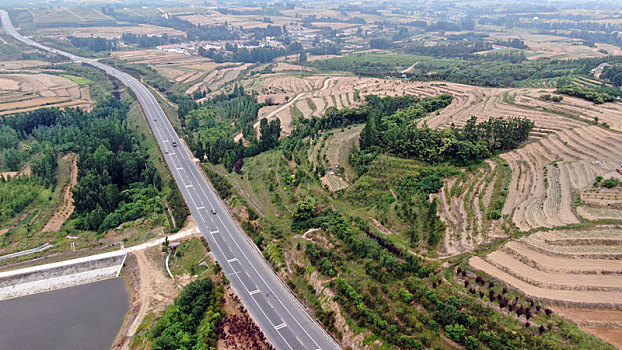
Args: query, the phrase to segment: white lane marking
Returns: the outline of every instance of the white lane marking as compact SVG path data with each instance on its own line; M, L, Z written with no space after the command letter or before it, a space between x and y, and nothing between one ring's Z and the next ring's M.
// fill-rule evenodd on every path
M283 302L279 299L271 288L262 276L257 270L257 269L250 261L250 260L233 237L227 226L219 215L219 220L226 231L248 263L266 286L275 297L283 308L312 342L318 347L320 346L315 340L292 314L285 306ZM197 180L195 173L199 171L198 167L190 167L190 172L196 183L202 183ZM254 299L255 304L262 313L266 319L270 322L268 317L262 306ZM210 196L205 193L204 186L199 186L199 188L212 207L214 207L210 200ZM294 349L290 343L279 333L280 337L290 349ZM218 203L217 194L210 190L211 198ZM223 257L225 256L218 242L215 242L221 252ZM241 285L244 286L244 284L238 275L237 277ZM208 186L207 181L202 178L205 185ZM273 309L275 308L269 303L267 304ZM307 315L310 320L314 322L311 317ZM245 271L248 276L251 276ZM243 233L239 232L241 236Z
M268 323L272 324L273 325L263 308L254 298L251 298L259 310L264 316ZM237 279L242 287L244 287L244 284L241 279L239 275L242 271L238 271L233 273L231 273L227 275L237 277ZM291 350L295 350L294 349L279 331L277 333L285 343ZM219 243L215 240L214 239L214 243L217 249L219 250L223 257L225 257L225 255ZM230 268L233 269L231 263L228 263Z
M187 188L191 188L194 186L191 184L189 184L184 186Z
M147 96L148 97L146 102L150 102L154 104L156 109L159 107L156 100L155 99L151 93L144 85L140 84L136 87L138 91L139 90L142 90ZM172 126L170 122L167 117L165 125L170 127L168 128L172 128ZM116 70L110 69L106 69L110 67L103 67L106 72L113 72ZM258 272L254 266L253 265L253 269L257 272ZM293 316L289 310L287 310L290 315ZM170 134L170 130L165 130ZM309 335L306 331L307 330L302 330ZM250 264L250 259L249 261L247 257L247 260ZM263 281L263 279L260 274L260 277ZM245 255L243 251L240 252ZM297 320L295 321L300 325ZM221 218L221 223L223 223ZM282 302L280 303L284 306ZM260 309L262 308L258 305ZM38 45L36 46L40 46L42 45ZM231 236L230 231L229 234ZM312 338L311 339L315 342ZM240 248L239 245L238 248ZM117 73L119 72L114 72Z
M206 208L203 206L199 207L197 207L197 210L201 210Z
M255 289L255 290L249 292L250 295L252 295L260 293L260 290L259 289Z
M178 167L175 169L179 170L183 170L185 168L181 167Z
M274 327L277 330L279 330L286 327L287 325L284 323L281 324Z
M236 258L231 258L233 259L228 259L227 262L230 263L238 261L238 259Z
M183 180L183 179L179 170L176 171L177 176L176 181L179 185L179 183L183 183L186 188L188 188L188 187ZM198 207L198 206L193 197L191 192L187 192L190 199L194 205L194 207ZM174 157L170 157L170 160L174 168L177 169L177 164ZM198 212L199 216L200 216L203 223L207 223L203 215L199 210ZM175 178L175 173L171 172L173 173L173 177ZM182 193L182 197L183 195L183 191L181 191ZM177 181L178 177L179 181ZM159 129L158 132L159 134Z
M209 233L213 235L220 232L219 231L218 229L214 231L209 231Z
M249 258L241 248L237 241L233 237L227 226L224 223L220 215L218 218L222 225L223 225L229 236L238 249L247 261L248 263L276 299L284 310L285 310L298 326L317 347L319 347L319 345L315 340L300 323L293 315L280 299L256 268L256 266L252 264ZM291 345L283 338L287 345L291 348ZM315 321L309 316L307 317L313 322ZM286 293L288 291L283 291ZM258 305L260 309L262 308ZM252 247L249 248L252 249Z

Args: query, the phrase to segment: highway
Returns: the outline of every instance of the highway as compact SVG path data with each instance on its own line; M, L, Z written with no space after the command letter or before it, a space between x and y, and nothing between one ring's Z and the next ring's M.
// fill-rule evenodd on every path
M16 31L7 12L0 9L0 16L4 30L16 39L28 45L64 56L75 62L87 63L102 70L119 80L134 92L174 178L202 234L206 239L214 257L218 261L236 293L271 343L278 349L340 349L338 345L315 320L311 318L302 305L276 275L254 244L241 230L230 215L225 205L216 194L203 172L193 160L193 156L181 141L155 98L145 86L132 76L102 63L45 46L23 36Z

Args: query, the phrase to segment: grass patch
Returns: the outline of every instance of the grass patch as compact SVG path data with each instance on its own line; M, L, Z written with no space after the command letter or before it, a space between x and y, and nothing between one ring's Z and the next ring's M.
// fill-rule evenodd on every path
M206 266L200 264L208 260L207 255L208 252L201 238L195 238L183 242L175 249L173 254L172 254L169 262L171 271L173 275L188 274L192 276L197 275L201 275L208 270Z
M67 74L61 74L60 76L71 80L72 81L80 85L84 85L93 83L93 81L89 79L82 77L75 76Z

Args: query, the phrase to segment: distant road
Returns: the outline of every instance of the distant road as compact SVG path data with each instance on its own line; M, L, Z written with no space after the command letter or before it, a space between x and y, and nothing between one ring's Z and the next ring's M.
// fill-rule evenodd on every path
M145 86L128 74L96 61L42 45L30 39L24 37L15 30L6 11L0 9L0 16L4 30L16 39L28 45L64 56L76 62L83 62L98 68L118 79L132 90L136 96L174 178L202 234L206 239L214 256L222 267L232 286L245 306L273 345L278 349L340 349L336 343L315 320L311 318L291 292L276 275L254 244L238 227L198 167L193 161L193 157L181 141L155 98Z

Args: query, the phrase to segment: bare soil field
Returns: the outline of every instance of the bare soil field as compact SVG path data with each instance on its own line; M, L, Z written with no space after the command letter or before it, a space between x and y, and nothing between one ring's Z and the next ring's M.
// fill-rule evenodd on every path
M214 12L209 14L196 14L181 16L179 17L196 25L222 25L226 23L231 26L235 27L254 28L265 28L269 25L274 25L279 26L286 25L290 26L292 22L297 22L297 19L281 16L270 16L271 23L260 21L257 15L233 15L229 14L225 15L218 12Z
M483 271L532 297L542 300L552 305L555 312L576 323L582 329L618 347L622 346L622 294L621 285L622 265L622 228L614 225L602 225L587 229L542 231L505 244L501 249L482 257L478 256L470 258L471 267Z
M49 63L43 61L37 60L17 60L13 61L0 61L0 70L2 71L11 72L16 71L14 72L24 71L28 70L28 71L48 65Z
M184 87L186 93L190 94L196 91L205 91L209 88L211 91L215 91L239 77L242 72L250 67L252 64L244 63L215 63L210 59L198 56L193 56L153 49L113 52L113 55L130 63L142 63L147 64L154 68L158 73L168 80L180 84Z
M132 292L132 298L130 308L124 326L121 330L113 347L115 349L128 349L132 341L132 337L149 330L141 327L148 314L160 315L165 308L172 302L179 292L174 283L166 273L163 262L164 259L160 247L157 246L146 250L139 250L134 252L128 257L127 262L128 268L126 272L129 285Z
M622 131L622 104L618 102L614 102L602 104L595 104L590 101L564 95L563 101L559 103L541 100L540 97L546 94L553 94L555 90L550 89L548 90L523 90L521 94L517 97L516 102L538 108L545 108L554 111L570 115L574 117L584 119L589 122L597 121L601 123L607 123L612 130Z
M89 108L92 103L87 85L80 85L67 78L46 74L6 74L0 76L0 115L26 111L36 109L42 107L78 107Z
M534 54L527 57L530 59L535 59L544 57L548 57L560 59L568 59L592 57L602 57L607 55L598 50L603 49L612 55L618 55L622 54L622 49L613 45L599 44L594 47L590 47L583 44L583 40L558 36L533 34L526 31L518 31L514 30L510 33L494 33L490 36L496 39L505 40L517 38L522 39L529 48L526 52Z
M552 309L559 315L576 323L581 329L598 337L604 340L618 348L622 348L622 311L612 310L599 310L575 308L557 307Z

